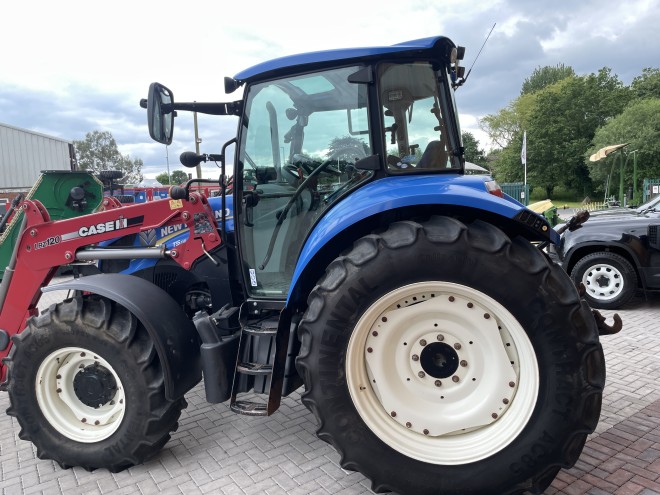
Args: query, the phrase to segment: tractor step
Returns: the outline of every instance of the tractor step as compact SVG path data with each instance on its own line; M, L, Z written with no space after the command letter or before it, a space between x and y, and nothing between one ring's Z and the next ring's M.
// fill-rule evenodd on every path
M273 368L271 364L257 363L237 363L237 372L255 376L262 375L266 375L271 376Z
M282 378L274 379L275 375L282 375L285 355L278 358L283 362L278 366L276 362L277 348L286 350L288 343L288 333L285 342L279 342L278 329L280 322L280 313L284 304L271 301L257 301L251 300L243 305L239 319L241 327L239 347L231 394L230 409L236 413L253 416L267 416L273 413L279 407L281 396ZM251 400L237 400L238 394L250 391L266 396L263 402Z
M246 401L235 401L230 404L230 409L234 412L240 414L252 416L268 416L268 411L267 404L263 403L252 402Z

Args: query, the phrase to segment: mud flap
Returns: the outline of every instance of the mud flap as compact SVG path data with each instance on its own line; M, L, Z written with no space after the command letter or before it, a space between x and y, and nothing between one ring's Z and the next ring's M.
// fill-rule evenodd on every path
M164 371L165 385L165 393L168 400L174 400L181 397L201 380L200 348L196 329L192 322L172 297L157 286L138 277L121 274L103 274L84 277L43 288L42 292L50 292L58 290L72 290L89 292L108 298L126 308L138 318L145 327L153 340Z

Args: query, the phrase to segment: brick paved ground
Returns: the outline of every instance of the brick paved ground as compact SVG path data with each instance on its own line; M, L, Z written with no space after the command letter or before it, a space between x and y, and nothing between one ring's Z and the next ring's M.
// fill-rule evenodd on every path
M253 418L232 414L225 404L211 406L205 402L203 389L199 385L186 396L189 406L183 413L178 430L157 458L147 463L116 474L101 470L90 473L80 469L62 470L52 462L37 459L32 444L18 439L18 425L13 418L0 413L0 484L3 494L156 494L201 493L224 494L330 494L353 495L371 493L368 481L360 474L343 471L338 465L338 456L331 447L316 438L314 418L301 404L297 393L283 400L282 408L270 418ZM660 328L660 296L654 295L647 301L640 297L619 311L624 320L624 330L618 335L603 338L608 374L601 421L596 432L589 439L579 462L573 469L562 471L546 494L622 494L660 495ZM0 393L0 412L8 406L7 393ZM41 303L51 302L55 297L52 292Z

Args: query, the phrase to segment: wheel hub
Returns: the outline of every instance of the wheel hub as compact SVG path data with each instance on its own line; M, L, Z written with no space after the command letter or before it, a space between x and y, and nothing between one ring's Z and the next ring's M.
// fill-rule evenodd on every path
M538 366L533 348L523 328L508 310L484 293L469 287L449 282L417 282L391 291L372 303L357 323L349 341L346 354L346 378L352 401L364 422L382 441L399 452L423 462L452 465L474 462L489 457L516 439L529 420L536 404L539 385Z
M107 438L117 431L122 422L125 411L125 394L120 378L110 363L97 354L87 349L79 347L66 347L56 350L44 358L37 371L35 386L36 398L42 413L48 422L60 433L73 440L85 443L97 442Z
M471 299L459 296L419 293L411 298L406 298L385 310L369 329L364 356L371 387L375 390L384 409L394 420L407 429L425 436L435 437L486 426L500 419L513 401L519 380L516 372L518 356L502 341L511 338L502 334L502 329L497 320L486 307Z
M109 370L95 362L94 364L87 366L75 375L73 382L74 391L79 400L84 404L91 407L98 408L108 403L115 395L117 391L117 384L115 379Z
M434 378L447 378L454 375L459 366L459 361L458 354L450 345L440 342L435 342L424 346L420 356L420 363L424 372Z
M598 264L593 266L584 273L582 281L589 295L594 298L602 301L613 299L619 296L623 291L623 275L614 267L607 264Z

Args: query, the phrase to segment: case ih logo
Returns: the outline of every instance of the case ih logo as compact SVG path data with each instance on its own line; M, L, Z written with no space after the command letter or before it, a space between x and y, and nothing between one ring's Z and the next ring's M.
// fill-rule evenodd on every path
M89 226L84 226L79 229L78 232L79 237L83 237L122 229L127 228L128 224L128 219L119 219L114 221L110 221Z
M61 237L62 241L77 238L84 237L116 231L122 230L134 226L143 224L144 216L137 216L139 217L127 218L121 218L91 225L83 226L76 231L65 234Z

